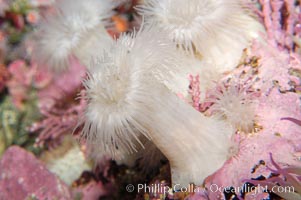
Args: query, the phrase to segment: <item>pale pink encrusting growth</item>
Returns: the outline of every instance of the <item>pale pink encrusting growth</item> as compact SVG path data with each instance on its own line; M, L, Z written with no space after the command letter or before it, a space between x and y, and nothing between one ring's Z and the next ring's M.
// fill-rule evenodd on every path
M272 172L264 165L271 166L275 165L271 161L269 154L271 152L281 169L290 166L301 167L300 158L301 146L300 127L291 121L282 119L301 119L300 96L301 61L299 55L295 51L296 46L292 44L291 38L294 38L298 31L294 32L286 31L287 27L298 26L300 20L296 19L296 13L300 12L300 7L292 8L292 0L278 1L267 1L261 0L261 4L263 11L259 10L258 12L263 19L268 35L268 42L264 44L255 41L249 53L250 57L254 57L258 64L252 67L245 65L231 72L231 74L239 74L239 77L243 77L248 70L254 71L249 75L258 80L251 85L261 93L258 99L258 106L255 112L258 116L258 122L257 133L250 135L241 134L239 142L239 148L236 156L228 161L216 174L206 181L205 188L209 188L213 183L223 187L231 186L236 187L241 187L248 180L262 176L268 178ZM258 199L269 198L269 193L252 193L246 194L245 199ZM212 199L223 198L223 194L219 192L212 192L209 190L208 199ZM290 9L286 15L280 15L284 10L278 8L277 3L283 6L287 4ZM281 193L284 195L292 194L289 199L295 196L299 200L298 196L292 193ZM282 20L288 26L280 26ZM240 198L240 192L235 193ZM260 185L265 186L265 182ZM260 162L265 164L259 164Z
M258 185L266 185L269 190L272 191L284 199L297 200L301 198L301 168L299 167L292 167L294 166L284 168L280 167L277 163L273 158L271 152L270 154L271 166L267 166L267 169L271 171L274 175L274 176L269 177L266 179L261 181L255 180L246 180L251 183L252 183L257 186ZM282 192L280 188L286 188L287 192Z
M24 60L16 60L9 65L10 79L7 83L7 86L12 99L12 103L15 105L18 110L22 111L26 110L26 107L30 104L36 105L34 100L33 102L33 97L35 94L32 90L41 90L45 89L46 85L50 83L52 79L52 76L46 72L40 69L34 64L28 67ZM45 126L50 124L43 124L42 127L46 128ZM39 115L36 113L37 117ZM42 112L42 108L40 111Z
M72 107L65 109L58 109L52 106L51 111L44 107L40 108L40 111L44 118L42 121L34 123L29 129L30 132L36 132L40 131L39 135L35 141L37 145L42 146L49 141L53 142L54 146L56 142L62 140L62 135L67 133L71 133L77 125L80 117L83 115L86 104L85 100L82 98L78 105L72 105Z
M223 187L227 186L240 187L244 184L246 179L257 178L260 176L268 177L270 174L270 170L266 169L265 165L271 166L271 162L268 153L272 151L274 159L278 161L279 166L292 166L301 167L300 159L301 143L300 127L288 120L281 120L285 117L301 118L300 97L294 90L295 85L300 85L298 74L291 71L300 71L301 67L299 58L291 56L282 50L276 49L270 45L264 45L256 43L251 51L250 56L254 56L259 58L257 66L253 67L246 65L239 68L231 73L236 75L238 70L242 77L250 68L252 72L252 77L256 77L257 81L252 83L252 87L259 90L261 95L257 99L258 103L255 112L258 117L257 126L255 133L246 135L240 133L239 148L236 156L226 162L222 169L218 170L205 184L207 188L213 183ZM215 199L223 196L223 194L216 192L209 192L209 199ZM259 164L261 159L266 164ZM226 174L229 178L225 179Z
M38 105L41 109L44 109L51 110L51 108L65 99L65 98L76 94L76 93L82 86L82 80L85 76L86 74L86 70L84 66L80 64L78 60L73 58L70 60L70 64L69 69L66 70L66 71L59 74L58 73L54 73L48 72L48 75L45 76L51 76L51 81L44 88L40 88L38 92L38 96L39 100Z
M200 79L199 75L196 75L195 77L192 75L189 76L190 84L190 88L189 93L191 96L192 100L192 104L195 109L197 110L201 109L199 108L200 100L200 88L199 84L200 80L198 79Z
M38 70L34 74L34 86L39 89L37 93L38 97L38 106L43 119L40 121L33 123L29 130L31 132L38 132L39 136L36 140L36 144L42 146L51 142L54 147L62 138L63 134L70 134L76 126L80 117L84 111L85 107L85 102L82 98L79 102L73 100L76 96L77 92L82 89L82 80L85 76L86 70L75 58L70 61L70 68L63 73L58 74L45 71L45 67ZM68 102L66 106L64 101Z
M109 51L100 56L100 62L90 70L90 75L84 82L87 92L88 105L85 113L83 137L100 152L106 152L117 160L126 152L134 152L145 146L142 139L146 138L151 140L169 160L171 166L172 180L174 184L178 183L185 186L192 182L200 185L206 177L222 166L228 156L232 129L222 121L216 118L207 118L168 90L165 85L168 81L172 82L174 75L181 71L181 58L171 42L167 41L159 34L152 34L152 29L147 28L140 30L134 37L122 36L112 46Z
M32 198L43 199L72 199L72 195L70 190L66 184L48 170L44 164L44 163L39 160L31 153L20 147L16 146L11 146L4 154L0 162L0 172L1 176L0 183L0 199L28 199ZM11 192L13 191L19 191L17 192Z
M298 35L298 27L300 27L300 6L295 6L295 0L283 0L273 1L263 0L259 0L259 1L263 9L258 11L259 15L263 18L263 23L267 31L268 40L272 45L281 49L293 49L295 43L300 46L300 41L296 35Z
M8 79L6 84L8 88L9 92L12 97L14 105L19 109L23 108L24 101L28 99L29 98L29 94L28 93L32 85L37 85L36 78L37 69L35 65L31 66L28 66L24 60L15 60L15 61L11 63L8 67L8 71L11 75L10 79L9 80Z

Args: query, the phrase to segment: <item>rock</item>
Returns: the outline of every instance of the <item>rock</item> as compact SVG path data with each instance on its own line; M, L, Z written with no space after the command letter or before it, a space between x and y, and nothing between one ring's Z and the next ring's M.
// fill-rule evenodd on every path
M0 200L14 199L15 200L22 200L28 198L43 200L46 199L50 199L67 200L72 199L71 194L68 187L46 168L43 163L36 158L33 154L17 146L12 146L5 152L0 162Z

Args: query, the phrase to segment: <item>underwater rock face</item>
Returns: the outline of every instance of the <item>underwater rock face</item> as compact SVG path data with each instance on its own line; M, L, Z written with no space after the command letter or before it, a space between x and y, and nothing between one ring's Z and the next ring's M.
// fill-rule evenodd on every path
M22 199L58 199L65 200L72 199L68 187L53 174L47 170L43 163L34 157L34 155L17 146L12 146L5 152L0 162L0 200L9 199L13 199L17 200Z

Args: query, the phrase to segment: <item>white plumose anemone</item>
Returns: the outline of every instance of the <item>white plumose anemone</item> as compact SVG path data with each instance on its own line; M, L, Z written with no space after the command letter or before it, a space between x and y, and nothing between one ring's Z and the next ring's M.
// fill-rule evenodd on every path
M105 29L108 20L113 14L113 8L117 5L111 0L89 0L85 1L79 0L59 0L54 6L54 8L46 17L39 26L37 31L36 48L35 52L37 59L43 63L47 63L50 67L56 70L60 70L65 69L68 65L70 56L74 55L78 57L83 64L87 65L88 63L87 58L91 52L91 49L100 48L105 48L107 44L107 41L111 39Z
M168 82L173 82L184 66L179 65L183 57L174 47L173 43L163 39L162 34L148 28L130 36L121 36L98 60L90 70L90 75L84 82L87 92L88 104L84 119L83 137L87 139L88 143L100 151L108 153L115 159L120 159L125 152L132 153L145 146L142 141L146 138L151 140L167 158L170 162L172 174L172 180L174 184L180 184L184 186L190 183L201 184L206 177L221 167L227 158L230 145L230 137L233 131L223 121L213 118L208 118L181 100L166 87Z
M159 81L167 84L172 81L174 71L181 71L179 65L182 62L177 58L178 52L173 48L173 44L159 34L155 34L154 30L150 29L145 29L131 35L123 35L116 41L112 42L111 46L96 58L94 60L89 68L89 76L84 82L84 86L86 87L89 104L87 108L83 135L92 144L102 144L101 148L105 153L109 154L114 158L120 159L124 153L132 153L144 146L141 137L151 138L149 134L149 129L141 124L140 121L148 121L149 106L143 101L148 94L153 82Z
M154 25L161 29L169 32L169 38L174 41L179 48L192 53L195 51L202 56L204 60L218 66L219 70L222 72L233 69L238 63L243 49L247 47L251 39L258 36L259 31L263 30L262 27L256 20L249 16L247 11L243 9L241 0L184 0L145 0L144 4L137 6L138 12L145 17L146 23Z
M256 112L255 114L256 106L256 101L252 98L252 94L248 93L240 84L236 83L230 83L230 85L226 87L227 86L222 85L219 91L216 92L215 96L215 100L213 100L214 104L211 109L216 112L220 116L225 118L227 122L229 122L233 127L233 128L237 129L246 133L250 133L253 129L256 117Z

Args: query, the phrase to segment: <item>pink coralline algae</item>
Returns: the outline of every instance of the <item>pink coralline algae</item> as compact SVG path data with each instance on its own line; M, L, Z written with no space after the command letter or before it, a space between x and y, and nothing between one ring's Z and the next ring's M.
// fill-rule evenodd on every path
M17 146L11 146L5 153L2 158L0 162L0 199L6 200L11 199L17 200L20 199L27 199L31 198L36 199L54 199L67 200L72 199L71 194L68 187L53 174L47 170L43 163L34 157L34 155Z
M53 77L50 83L43 89L38 91L39 105L40 108L50 110L54 105L58 104L68 97L76 95L76 93L80 91L80 87L82 86L82 79L85 75L86 72L84 66L81 65L77 60L73 58L70 62L70 69L65 72L58 74L53 73L52 76Z
M30 132L35 132L39 131L39 135L36 141L36 145L43 146L47 141L55 143L60 140L62 135L65 133L72 133L75 127L77 127L78 122L84 111L86 104L85 100L81 97L79 104L73 104L70 108L64 109L59 109L54 107L50 110L41 107L40 111L44 117L42 121L34 123L30 128Z
M79 98L76 100L76 95L81 89L81 81L83 76L85 76L85 70L83 66L79 64L76 60L72 60L70 69L68 71L61 74L52 74L52 79L50 83L44 88L39 90L38 93L39 100L38 101L38 106L43 117L41 121L35 123L29 128L30 132L40 132L36 142L39 146L43 146L46 141L51 141L55 144L61 137L64 133L71 133L75 129L84 110L86 103L83 98ZM41 73L42 78L46 75Z
M257 97L258 105L256 109L257 120L255 124L253 133L245 134L240 133L240 138L237 143L237 152L225 163L223 167L205 181L205 186L207 189L209 199L222 199L224 194L218 191L213 191L209 189L211 185L216 185L221 188L234 187L236 196L241 197L242 193L247 192L242 189L246 179L255 179L261 176L267 177L271 172L264 166L273 164L269 156L270 151L281 166L292 166L301 167L300 157L301 149L301 131L300 126L288 120L283 120L283 118L294 118L301 119L300 96L294 89L296 85L300 85L298 74L294 73L290 73L292 68L296 71L301 70L301 65L296 60L297 58L278 49L272 48L269 44L258 47L256 42L250 54L258 58L255 65L252 68L250 63L239 67L232 73L228 76L233 78L233 74L240 74L241 77L251 74L256 81L252 82L252 86L255 90L260 91L261 95ZM293 80L296 84L291 84ZM267 194L262 194L262 196L267 196Z
M21 107L22 109L23 101L27 99L28 95L28 92L31 86L33 75L34 77L34 70L30 67L28 67L24 60L16 60L7 67L9 71L12 76L10 80L7 83L10 95L13 97L13 101L16 107L20 109Z
M270 153L270 158L272 166L272 167L267 166L267 169L270 170L271 174L270 176L263 180L248 180L249 183L253 184L259 188L263 186L267 186L266 187L265 189L273 192L279 196L285 199L300 199L301 197L300 192L301 194L301 182L300 184L301 176L301 168L299 167L291 167L281 168L272 157L272 153Z
M254 132L249 134L242 134L238 132L240 140L236 141L237 151L224 165L223 167L205 181L205 187L208 195L207 199L223 199L225 195L224 192L226 188L233 187L235 192L228 194L229 198L234 197L241 199L267 199L271 195L263 191L255 193L252 191L247 191L244 187L248 179L256 179L262 177L269 177L271 170L265 166L276 166L278 173L283 174L283 169L294 167L299 169L301 166L300 158L301 152L301 130L299 125L301 117L300 99L301 61L300 57L294 50L295 45L292 39L298 33L293 31L293 27L298 25L295 11L299 12L299 8L291 8L293 1L260 1L263 9L261 13L268 33L268 43L262 43L258 41L254 41L252 47L245 52L248 54L247 63L243 63L230 74L225 76L224 81L235 78L244 79L247 77L252 77L251 86L259 95L257 95L258 106L256 109L257 120L254 126ZM290 8L290 14L282 16L279 9ZM300 187L300 179L297 179L294 185L296 188ZM269 180L261 183L261 186L270 185ZM277 160L277 165L270 157L269 153L273 153L274 160ZM281 26L280 21L284 16L285 26ZM221 191L211 189L214 186L218 186ZM197 197L197 193L188 198L190 199Z
M21 109L23 105L24 101L28 100L29 95L32 90L35 89L41 90L49 84L52 78L51 74L47 71L48 70L38 68L36 64L29 65L23 60L17 60L13 62L8 66L8 71L10 74L10 78L7 82L7 86L10 94L13 98L13 102L17 108Z
M275 47L291 49L295 48L294 47L294 36L297 32L300 21L299 20L300 6L295 6L295 0L277 0L273 1L265 0L259 0L262 7L262 10L258 12L260 16L263 20L267 33L269 40Z
M194 77L193 75L189 75L190 84L189 88L190 86L189 94L191 95L192 103L193 107L197 110L200 110L199 106L200 106L199 104L200 100L200 96L199 79L199 75L197 75Z

